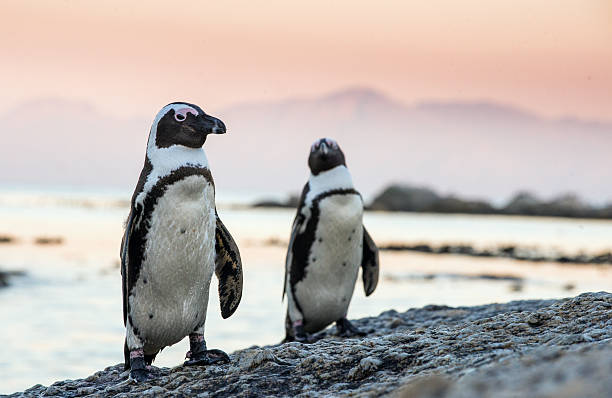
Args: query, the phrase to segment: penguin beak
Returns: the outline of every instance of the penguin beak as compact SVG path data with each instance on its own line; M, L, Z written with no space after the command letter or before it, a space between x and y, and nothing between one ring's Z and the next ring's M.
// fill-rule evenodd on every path
M220 119L214 118L213 118L215 122L215 126L212 129L212 133L215 134L225 134L226 132L226 127L224 123Z
M319 151L320 150L324 156L327 156L329 152L329 148L326 142L324 141L322 141L320 145Z
M199 130L201 130L206 134L226 134L226 126L221 120L209 115L203 115L203 116L199 125Z

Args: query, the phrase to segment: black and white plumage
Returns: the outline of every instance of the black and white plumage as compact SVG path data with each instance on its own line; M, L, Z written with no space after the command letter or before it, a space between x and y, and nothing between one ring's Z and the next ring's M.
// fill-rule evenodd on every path
M342 151L334 140L325 137L312 144L309 160L311 175L303 190L293 224L286 262L284 292L288 297L288 307L286 319L286 341L308 341L311 333L321 330L335 321L339 334L348 336L365 334L347 321L346 316L360 267L366 296L370 295L376 288L379 270L378 249L363 225L363 200L355 189Z
M225 125L220 120L208 115L198 106L186 103L173 103L163 107L154 120L148 140L145 163L131 201L131 208L122 242L120 255L123 286L123 312L126 335L124 349L126 369L130 367L130 377L140 381L150 378L147 368L161 349L178 342L189 335L190 343L187 366L228 360L227 355L219 350L206 350L204 334L210 283L213 273L218 276L221 311L223 318L229 317L237 309L242 293L242 266L237 246L218 216L215 205L215 188L205 152L202 147L208 134L222 134L226 132Z

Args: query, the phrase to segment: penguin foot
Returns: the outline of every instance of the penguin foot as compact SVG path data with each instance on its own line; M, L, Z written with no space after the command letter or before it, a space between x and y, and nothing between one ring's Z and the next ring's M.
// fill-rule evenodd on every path
M317 340L313 336L305 332L302 323L296 323L293 327L293 333L290 335L288 332L285 339L285 342L289 342L294 341L306 344L314 343Z
M154 377L150 371L152 367L147 366L142 356L137 356L140 350L136 350L136 355L131 358L129 378L130 380L134 380L136 382L145 382L150 380L154 378Z
M316 340L312 335L305 333L301 335L296 335L293 340L294 341L299 342L305 344L311 344L315 342Z
M134 381L138 383L142 382L146 382L154 378L153 376L148 370L144 369L131 369L129 375L129 379Z
M341 337L353 337L357 336L362 337L367 335L367 333L358 328L351 323L345 318L342 318L337 321L336 320L337 335Z
M229 363L230 359L228 355L224 352L218 349L214 349L210 350L201 351L196 353L188 352L186 356L187 360L184 362L184 366L199 366L222 363Z

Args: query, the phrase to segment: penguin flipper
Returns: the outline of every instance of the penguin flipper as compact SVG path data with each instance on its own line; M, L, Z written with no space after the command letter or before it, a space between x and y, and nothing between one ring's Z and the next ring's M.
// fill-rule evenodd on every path
M128 294L130 286L130 282L133 278L130 277L129 260L128 252L129 253L130 238L133 232L134 224L134 212L133 208L130 212L127 220L124 234L122 238L120 252L121 265L122 285L123 315L124 325L126 324L128 312Z
M121 260L122 289L123 301L123 312L124 324L126 326L129 309L129 293L136 283L141 269L142 255L143 235L145 232L140 226L142 219L143 207L139 203L131 208L130 213L126 222L126 227L122 241L120 254Z
M368 296L373 293L378 283L379 271L379 261L378 248L370 236L365 227L363 227L363 251L361 268L362 266L362 276L365 294Z
M215 266L215 273L219 281L219 293L221 312L223 319L227 318L233 314L241 301L243 280L241 260L239 250L234 240L220 219L217 214L216 221L215 244L216 253Z
M283 288L282 300L284 300L284 297L287 291L287 283L291 270L291 265L293 261L293 245L297 234L298 235L303 223L304 219L302 216L301 218L298 210L298 214L295 218L293 223L291 235L286 258L285 271L285 275L284 279Z
M305 217L302 213L302 209L304 206L306 196L310 188L307 182L303 188L298 204L296 215L293 222L286 259L285 270L285 279L284 277L282 300L287 292L287 284L291 271L291 266L293 262L294 248L294 244L297 237L303 229L303 226L306 221Z

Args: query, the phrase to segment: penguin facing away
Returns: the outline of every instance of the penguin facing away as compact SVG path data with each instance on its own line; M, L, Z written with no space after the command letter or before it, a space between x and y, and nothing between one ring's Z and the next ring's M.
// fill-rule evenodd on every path
M238 247L218 216L215 205L215 187L203 146L208 134L225 134L226 128L222 121L206 114L200 107L188 103L176 102L163 107L157 115L151 128L147 146L144 166L132 197L130 210L120 250L123 299L123 317L126 328L126 337L124 346L125 368L130 370L130 377L137 381L144 381L152 377L148 367L160 350L189 336L190 348L185 365L202 365L229 361L229 357L221 350L207 350L204 334L210 284L213 272L219 280L220 307L223 318L231 316L239 305L242 293L242 267Z
M311 175L303 190L293 224L286 260L284 291L289 298L285 325L286 333L285 341L294 341L308 342L312 340L310 334L320 331L335 321L338 334L346 337L365 334L346 319L348 309L360 267L366 296L371 295L377 286L379 270L378 249L362 223L363 203L361 196L355 189L342 151L334 140L324 137L312 144L308 161Z

